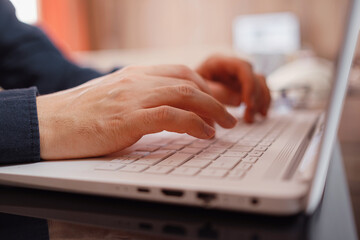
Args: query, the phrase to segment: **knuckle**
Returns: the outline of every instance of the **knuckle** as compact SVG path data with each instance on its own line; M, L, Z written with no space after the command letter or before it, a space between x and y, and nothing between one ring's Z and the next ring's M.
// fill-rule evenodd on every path
M253 66L250 62L246 61L244 61L245 65L252 71L253 71Z
M191 81L187 81L187 84L191 85L191 87L198 89L199 87L196 83Z
M219 103L217 104L218 110L219 113L220 111L221 115L225 116L223 115L225 115L227 111L224 105L223 105Z
M259 81L266 82L266 80L265 76L261 74L257 74L257 77L261 80Z
M150 126L152 123L154 118L152 113L150 112L145 112L144 114L143 112L141 119L144 126Z
M194 126L199 124L199 116L196 114L192 112L189 112L188 117L188 121L189 119L190 124Z
M242 59L238 59L240 65L242 65L247 68L251 70L252 72L253 68L253 67L251 63L247 61Z
M172 118L174 115L173 110L168 106L162 106L158 108L154 115L155 120L161 121L168 120L172 119Z
M184 97L190 97L194 95L195 93L195 88L189 85L179 85L181 86L177 86L176 89L178 93L179 94Z
M129 84L133 83L135 78L136 78L136 76L130 75L124 75L126 76L122 76L120 80L122 83Z
M188 66L184 65L177 65L178 70L181 76L185 77L186 78L187 78L193 75L193 72Z

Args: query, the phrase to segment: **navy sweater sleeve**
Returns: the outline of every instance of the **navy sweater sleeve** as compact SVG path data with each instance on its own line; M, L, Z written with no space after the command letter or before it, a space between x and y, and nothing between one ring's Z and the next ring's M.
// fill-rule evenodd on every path
M73 87L81 84L91 79L101 76L102 74L92 69L79 67L66 59L51 42L41 30L35 27L19 22L15 15L15 10L11 3L7 0L0 0L0 87L6 90L0 91L0 164L22 163L40 161L40 142L36 103L36 95L49 93Z
M4 91L0 92L0 163L5 164L27 162L35 162L40 160L40 150L39 133L36 104L36 97L37 91L35 87L32 87L27 89L17 89Z

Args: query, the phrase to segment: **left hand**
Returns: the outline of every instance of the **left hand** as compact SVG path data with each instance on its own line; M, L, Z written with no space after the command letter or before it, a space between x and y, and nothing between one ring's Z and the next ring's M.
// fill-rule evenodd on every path
M245 115L244 118L246 122L250 123L254 121L254 116L258 113L265 117L267 114L271 100L270 92L266 84L265 77L254 73L251 64L241 59L234 57L228 57L220 55L214 55L205 60L196 70L208 83L212 94L215 98L224 104L235 106L239 106L243 101L246 105Z

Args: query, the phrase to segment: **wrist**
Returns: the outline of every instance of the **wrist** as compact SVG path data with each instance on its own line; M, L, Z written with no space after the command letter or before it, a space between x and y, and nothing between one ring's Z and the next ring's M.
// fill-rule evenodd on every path
M53 125L57 122L52 120L52 115L51 111L48 111L46 104L46 96L36 97L36 99L38 116L38 122L40 138L40 157L44 160L53 158L54 148L56 146L55 141L55 132L58 127L57 127Z

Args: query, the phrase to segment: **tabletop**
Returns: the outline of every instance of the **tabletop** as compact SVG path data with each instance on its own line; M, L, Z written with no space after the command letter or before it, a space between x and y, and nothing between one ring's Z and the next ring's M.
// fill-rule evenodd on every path
M255 239L357 239L355 224L339 145L337 144L333 152L328 176L322 201L319 207L313 215L309 216L301 214L289 217L278 217L178 206L103 197L39 190L0 186L0 239L48 239L50 235L50 240L67 239Z

